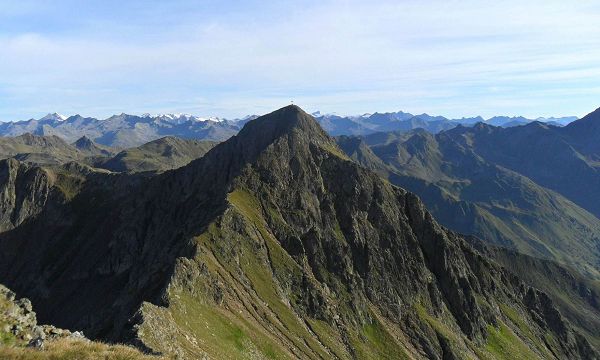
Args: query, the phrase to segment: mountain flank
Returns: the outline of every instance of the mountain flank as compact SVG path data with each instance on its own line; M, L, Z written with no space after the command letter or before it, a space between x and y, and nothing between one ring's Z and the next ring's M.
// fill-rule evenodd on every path
M83 329L90 337L116 341L128 341L145 350L189 358L337 358L341 359L418 358L444 359L467 358L598 358L598 353L590 342L563 317L549 297L474 249L463 236L439 226L418 198L380 178L377 174L354 163L310 116L296 106L289 106L248 122L237 135L215 146L202 157L181 168L150 177L100 172L90 168L63 166L64 173L84 179L64 192L47 172L39 175L48 182L46 200L28 212L27 220L0 234L0 278L17 291L31 298L42 320L71 329ZM19 176L28 167L10 159L15 174L7 187L20 189L33 183ZM14 213L19 202L11 202L4 207Z
M28 133L14 137L0 137L0 157L5 158L14 157L25 162L32 162L40 164L58 164L81 159L80 153L62 139L56 136L49 136L45 137L33 135Z
M536 143L537 136L554 139L559 135L552 135L554 130L533 124L519 128L503 129L480 124L472 128L459 128L433 135L423 131L416 131L408 134L390 133L375 134L364 137L340 137L337 142L349 156L362 165L375 171L393 183L418 194L441 223L459 232L474 235L490 243L509 248L537 257L555 260L574 268L591 279L597 280L600 275L600 220L573 197L569 198L567 193L545 187L520 172L521 168L517 164L538 156L538 165L532 163L527 173L542 173L543 164L553 162L556 169L553 174L568 173L564 168L576 164L566 161L561 164L554 160L541 160L541 154L545 148L553 149L543 144L524 145L525 142ZM523 134L510 137L504 132L530 131L530 126L536 132L550 132L550 135L530 134L531 140ZM509 162L504 154L512 153L514 161ZM518 152L519 143L528 147ZM562 150L573 152L573 147L567 146ZM590 176L594 176L592 167L588 167ZM564 144L563 140L557 140L557 144ZM593 189L587 194L593 197ZM578 182L583 180L574 179L569 181ZM564 188L575 185L560 185Z

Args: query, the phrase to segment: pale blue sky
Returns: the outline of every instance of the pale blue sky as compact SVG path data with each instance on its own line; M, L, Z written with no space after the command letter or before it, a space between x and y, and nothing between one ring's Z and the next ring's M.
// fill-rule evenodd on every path
M447 117L509 115L541 116L584 115L600 105L600 1L187 1L56 1L0 0L0 121L37 118L49 112L105 117L115 113L181 112L204 116L235 117L253 113L261 114L293 101L307 110L351 114L402 110L417 113L426 112Z

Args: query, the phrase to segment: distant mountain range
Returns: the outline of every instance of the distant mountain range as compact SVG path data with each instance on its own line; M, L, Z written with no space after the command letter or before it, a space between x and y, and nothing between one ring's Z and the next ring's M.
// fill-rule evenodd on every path
M466 126L472 126L477 123L484 123L495 126L506 127L510 127L524 125L536 121L545 123L555 126L564 126L577 119L577 117L545 118L530 119L523 117L496 116L486 120L480 116L470 118L450 119L440 116L433 116L426 114L415 115L400 111L398 112L366 114L358 116L340 116L333 114L326 114L324 115L319 112L313 113L313 115L325 130L330 134L335 136L340 135L364 135L377 132L396 131L408 131L420 128L432 133L437 133L441 131L451 129L459 125Z
M174 136L186 139L221 141L225 140L237 133L247 121L254 119L257 115L247 116L240 119L228 120L212 117L206 118L183 114L165 114L155 115L145 114L140 116L124 114L115 115L103 120L77 115L68 117L54 113L41 118L22 121L0 123L0 136L16 136L28 133L41 136L57 136L71 143L84 136L98 144L122 149L137 146L167 136ZM431 116L427 114L415 115L401 111L393 113L378 113L355 116L343 116L316 113L312 115L330 135L364 135L384 131L408 131L421 128L433 133L451 129L459 125L468 126L481 122L496 126L507 127L522 125L537 121L556 126L563 126L577 119L576 117L528 119L523 117L514 117L498 116L485 120L481 117L450 119L440 116Z
M16 122L6 122L0 124L0 136L16 136L28 133L41 136L57 136L69 143L73 142L84 136L101 145L119 148L128 148L141 145L150 141L167 136L175 136L186 139L213 140L225 140L238 132L245 122L253 117L231 121L214 118L202 118L186 115L146 115L140 116L124 114L115 115L103 120L83 117L79 115L68 117L57 114L50 114L38 120L34 119Z

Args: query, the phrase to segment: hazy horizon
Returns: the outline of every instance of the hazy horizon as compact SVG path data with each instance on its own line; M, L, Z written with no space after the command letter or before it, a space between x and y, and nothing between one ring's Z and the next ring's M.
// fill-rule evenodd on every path
M600 4L588 0L570 4L557 1L514 2L378 1L366 3L354 1L250 2L187 1L159 2L152 1L104 2L0 0L0 121L15 121L41 117L47 113L76 114L104 118L116 113L182 113L229 118L266 113L294 101L310 112L352 114L405 111L417 114L425 113L453 118L496 115L538 117L584 116L599 106L600 87Z

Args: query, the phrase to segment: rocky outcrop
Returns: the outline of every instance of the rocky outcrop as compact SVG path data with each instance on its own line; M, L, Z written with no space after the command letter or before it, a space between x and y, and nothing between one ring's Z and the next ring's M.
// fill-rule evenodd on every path
M0 284L0 326L1 324L0 333L3 345L14 345L12 346L26 345L32 347L43 348L45 340L55 340L63 338L80 339L86 339L82 332L72 332L68 330L57 328L51 325L38 325L35 312L29 299L25 298L16 299L16 294L4 286Z

